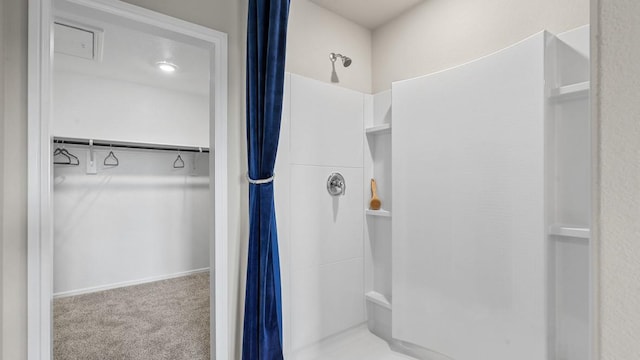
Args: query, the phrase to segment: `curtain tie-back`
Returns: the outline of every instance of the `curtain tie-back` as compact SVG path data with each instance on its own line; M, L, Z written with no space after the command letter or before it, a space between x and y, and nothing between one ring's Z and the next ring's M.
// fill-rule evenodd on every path
M275 177L275 172L271 177L264 179L256 179L258 180L252 179L249 174L248 172L246 176L250 184L258 185L265 184L273 182L273 181Z

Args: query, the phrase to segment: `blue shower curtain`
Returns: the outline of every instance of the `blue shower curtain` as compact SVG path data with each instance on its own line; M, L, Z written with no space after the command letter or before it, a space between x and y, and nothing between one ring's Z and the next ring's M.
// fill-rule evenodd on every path
M289 9L289 0L249 0L247 45L247 133L249 176L249 220L250 224L242 359L247 360L272 360L283 359L281 293L278 242L274 201L273 174L279 138L282 111L287 25Z

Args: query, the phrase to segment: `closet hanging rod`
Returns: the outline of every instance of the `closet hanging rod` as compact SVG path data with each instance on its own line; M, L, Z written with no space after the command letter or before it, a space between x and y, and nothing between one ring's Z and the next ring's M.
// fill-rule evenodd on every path
M53 140L55 144L84 145L89 146L92 141L92 146L99 147L109 147L118 148L137 149L154 150L173 151L210 153L209 148L202 147L169 145L163 144L140 143L117 141L99 140L95 140L72 138L54 137Z

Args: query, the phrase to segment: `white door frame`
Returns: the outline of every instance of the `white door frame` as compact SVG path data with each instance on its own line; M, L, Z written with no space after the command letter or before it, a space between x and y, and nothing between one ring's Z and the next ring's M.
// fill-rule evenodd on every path
M51 147L53 32L53 0L29 0L28 90L28 360L52 360L53 240L53 193ZM228 232L227 165L227 34L115 0L60 0L125 19L203 41L211 46L211 106L210 138L214 143L210 158L211 179L214 190L210 192L214 229L210 236L211 291L211 337L212 359L229 359L228 277L227 236Z

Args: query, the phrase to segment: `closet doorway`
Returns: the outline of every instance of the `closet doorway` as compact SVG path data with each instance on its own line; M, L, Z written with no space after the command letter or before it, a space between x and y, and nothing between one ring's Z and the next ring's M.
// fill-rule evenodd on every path
M227 74L227 45L226 34L117 1L93 0L30 0L29 135L29 360L112 358L228 358L226 332L215 329L227 329L227 144L226 134Z

